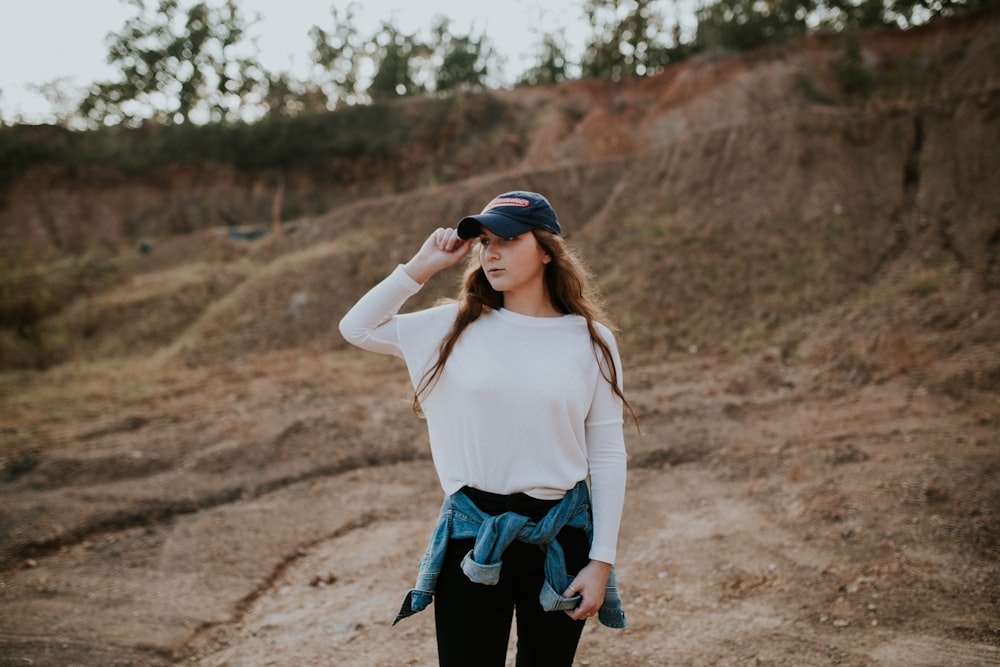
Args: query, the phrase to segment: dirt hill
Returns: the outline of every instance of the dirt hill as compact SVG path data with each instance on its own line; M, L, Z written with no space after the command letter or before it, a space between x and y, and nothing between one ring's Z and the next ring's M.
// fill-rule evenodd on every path
M618 566L630 629L587 628L580 665L1000 665L1000 191L995 174L1000 166L1000 13L986 11L908 31L861 34L863 70L846 68L842 38L810 39L749 54L701 56L646 79L616 83L589 81L410 103L398 116L414 119L395 154L340 164L340 171L291 166L284 175L283 210L299 211L272 227L276 177L209 164L135 176L98 167L76 173L39 167L5 185L0 231L58 270L78 254L104 247L113 276L56 308L37 330L52 368L0 374L0 565L0 664L434 665L433 619L420 616L389 627L441 502L421 422L411 413L405 375L397 362L347 348L336 333L336 320L364 290L409 256L430 230L476 210L498 192L521 187L546 193L594 271L619 331L628 393L640 411L642 432L629 431L630 486ZM454 291L448 276L438 278L406 307L420 307ZM12 367L27 345L12 334L0 338L4 363ZM851 92L860 70L872 88L867 98Z

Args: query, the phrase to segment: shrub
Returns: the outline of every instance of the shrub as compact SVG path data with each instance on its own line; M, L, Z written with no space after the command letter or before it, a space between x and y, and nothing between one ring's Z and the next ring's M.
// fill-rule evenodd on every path
M859 37L856 31L849 31L839 46L842 52L835 62L837 77L843 91L849 95L864 98L868 97L873 89L874 81L872 74L865 64Z

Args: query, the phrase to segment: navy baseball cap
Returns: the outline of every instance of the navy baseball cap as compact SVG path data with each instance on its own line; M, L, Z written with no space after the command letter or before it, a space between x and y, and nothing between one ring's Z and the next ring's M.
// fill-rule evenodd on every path
M498 236L506 238L515 237L536 228L544 229L557 235L562 234L555 210L544 196L533 192L521 191L512 191L498 196L489 202L480 214L463 217L457 225L457 235L463 239L475 238L480 232L480 227L484 227Z

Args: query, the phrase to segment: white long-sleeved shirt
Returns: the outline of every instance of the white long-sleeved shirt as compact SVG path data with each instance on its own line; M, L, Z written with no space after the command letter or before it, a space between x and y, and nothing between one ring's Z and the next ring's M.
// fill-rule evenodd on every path
M464 485L499 494L523 493L541 499L558 499L589 474L594 516L594 539L589 558L614 564L625 489L626 459L623 432L622 402L602 375L584 317L573 315L551 318L530 317L501 309L486 311L461 334L436 384L420 401L428 426L432 457L444 492L451 495ZM347 341L364 349L402 357L414 387L418 386L428 368L437 360L439 345L456 317L456 303L405 314L397 313L404 302L421 288L400 266L359 300L340 322L340 331ZM611 348L620 380L622 373L616 343L610 330L598 323L599 333Z

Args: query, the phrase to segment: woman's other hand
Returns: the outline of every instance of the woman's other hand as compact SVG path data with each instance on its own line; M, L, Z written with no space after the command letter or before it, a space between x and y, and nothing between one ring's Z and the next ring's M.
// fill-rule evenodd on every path
M564 612L575 620L583 620L595 615L603 603L608 580L612 565L601 561L591 560L576 576L563 594L564 598L579 594L582 598L580 604L574 609Z
M473 239L463 240L458 237L455 228L438 228L428 237L415 255L403 266L406 272L415 282L423 283L436 273L455 264L465 257L471 247Z

